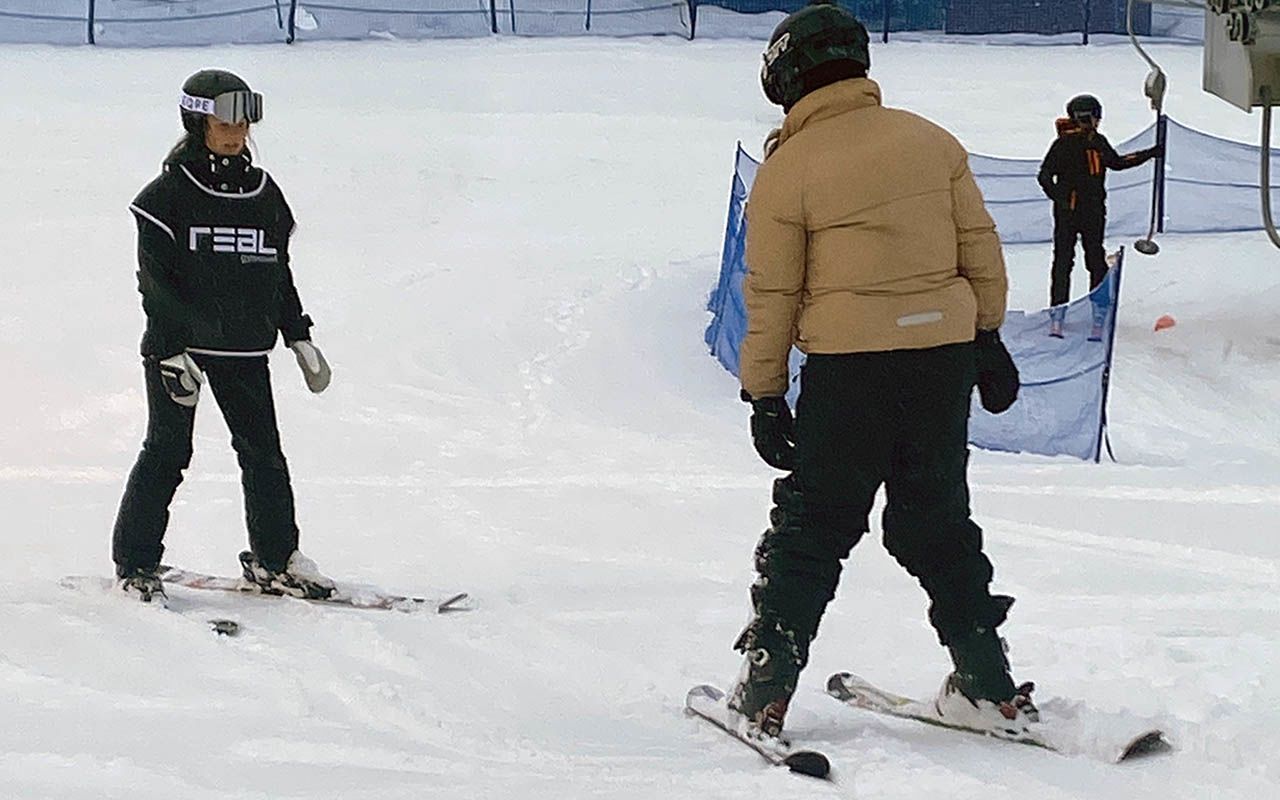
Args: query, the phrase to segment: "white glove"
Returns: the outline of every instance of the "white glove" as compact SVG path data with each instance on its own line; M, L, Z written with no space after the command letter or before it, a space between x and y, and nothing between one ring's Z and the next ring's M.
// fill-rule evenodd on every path
M204 374L186 351L159 361L160 373L164 387L173 401L182 406L190 408L196 406L201 386L204 381Z
M310 340L299 340L291 344L290 348L294 351L298 365L302 371L307 385L310 391L317 394L323 392L329 384L331 379L331 370L321 351Z

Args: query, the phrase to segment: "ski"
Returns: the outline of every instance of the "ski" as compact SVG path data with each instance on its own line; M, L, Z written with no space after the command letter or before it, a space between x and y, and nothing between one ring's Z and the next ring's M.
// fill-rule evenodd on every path
M1000 729L980 729L954 725L940 718L932 702L918 700L889 692L856 675L849 673L835 673L828 678L827 693L845 704L872 712L920 722L938 727L1035 747L1062 754L1073 754L1086 751L1084 747L1072 744L1061 736L1055 736L1052 723L1040 722L1039 730L1016 732ZM1140 757L1168 751L1173 749L1161 730L1152 728L1135 735L1125 734L1119 740L1103 744L1096 753L1114 764Z
M86 590L99 590L109 595L118 594L120 599L136 605L156 608L186 617L194 616L174 605L172 600L166 595L155 596L149 601L144 602L135 596L128 596L117 587L115 580L93 576L81 576L69 575L60 579L59 584L64 588L82 592ZM237 620L226 618L211 618L203 620L213 632L223 636L234 637L240 633L241 625Z
M409 613L424 611L441 614L470 610L465 602L470 596L464 592L457 593L442 599L434 599L385 593L380 590L340 585L333 595L327 598L307 599L311 603L346 606L351 608L391 610ZM240 577L228 577L207 574L161 564L160 575L163 582L192 589L225 591L265 597L287 597L261 591L260 587Z
M768 736L754 729L745 718L729 709L725 701L725 693L716 687L704 684L693 687L687 694L685 709L687 714L702 719L753 750L772 766L784 766L796 773L830 781L830 765L827 757L818 752L810 750L796 750L785 740Z

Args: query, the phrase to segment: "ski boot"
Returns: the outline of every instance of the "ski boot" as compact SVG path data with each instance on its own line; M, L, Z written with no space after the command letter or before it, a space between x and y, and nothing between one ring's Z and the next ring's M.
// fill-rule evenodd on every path
M283 570L276 571L269 568L252 551L243 551L240 556L244 579L265 594L284 595L305 599L325 599L332 596L336 587L331 579L319 572L316 563L296 550L291 555Z
M135 596L142 602L151 603L154 599L162 603L167 597L157 567L137 567L125 570L117 569L117 586L126 593Z
M1039 721L1038 711L1029 697L1035 686L1029 682L1015 686L1010 675L1003 641L992 628L979 627L949 645L955 669L945 680L935 702L935 707L940 717L955 725L976 730L1000 730L1013 737L1028 732L1028 726Z
M1101 342L1104 336L1108 312L1110 308L1109 295L1109 284L1103 284L1091 294L1091 330L1087 341L1094 342Z
M1057 306L1050 309L1050 321L1049 336L1060 339L1064 337L1064 322L1066 306Z
M727 703L729 709L743 716L760 734L775 738L780 737L789 703L796 689L798 678L806 659L797 643L796 633L785 628L780 621L756 617L740 636L734 647L745 655L743 669Z

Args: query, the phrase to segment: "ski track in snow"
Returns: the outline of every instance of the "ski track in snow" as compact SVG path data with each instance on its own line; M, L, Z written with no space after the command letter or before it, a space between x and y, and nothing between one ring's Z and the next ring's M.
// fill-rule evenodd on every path
M143 50L0 46L0 83L18 156L0 163L7 252L0 330L7 391L0 395L0 508L6 545L0 606L0 797L70 800L156 796L191 798L735 798L776 794L794 798L1262 798L1280 795L1280 433L1280 269L1263 234L1164 238L1158 259L1129 258L1110 408L1117 465L975 452L972 500L998 573L995 588L1018 597L1006 633L1017 678L1036 680L1038 702L1090 745L1145 723L1163 726L1179 750L1165 757L1114 767L1087 755L1064 757L860 713L822 694L827 674L849 669L898 692L927 698L948 668L925 618L926 598L869 534L850 559L787 722L791 737L830 755L837 783L823 784L765 768L756 755L680 713L691 684L730 682L739 664L730 646L747 616L752 547L767 518L771 472L755 461L735 383L704 352L705 299L715 280L735 140L754 150L778 118L756 85L760 42L506 40ZM172 88L188 73L214 63L242 71L268 98L270 117L255 132L260 161L280 180L300 222L293 250L299 288L335 374L329 392L309 396L286 354L274 357L276 395L306 551L339 580L425 596L470 591L475 610L447 616L364 611L173 588L171 611L142 607L105 590L59 586L62 575L106 576L112 515L142 435L144 405L135 347L142 321L133 284L133 226L125 209L177 134ZM1139 91L1146 67L1128 47L1037 48L898 42L872 47L886 97L951 127L972 150L1027 157L1043 154L1071 75L1104 98L1107 132L1118 141L1150 120ZM174 507L166 561L228 575L244 539L238 472L221 423L206 401L197 420L196 455ZM1200 93L1197 48L1154 46L1170 77L1169 111L1198 128L1252 142L1258 121ZM1008 248L1014 307L1037 308L1046 292L1048 245ZM87 135L83 86L113 87L110 136ZM206 624L214 616L239 620L239 637L216 637ZM1151 332L1161 313L1177 316L1175 329Z

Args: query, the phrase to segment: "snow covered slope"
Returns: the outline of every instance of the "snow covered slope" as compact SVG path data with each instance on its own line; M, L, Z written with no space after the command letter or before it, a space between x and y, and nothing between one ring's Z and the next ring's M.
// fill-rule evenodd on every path
M1038 681L1041 706L1065 715L1119 712L1164 726L1180 749L1172 757L1122 767L1035 752L859 714L820 694L827 673L848 669L909 694L934 692L947 663L924 619L925 597L869 536L853 555L793 707L791 733L831 754L840 783L819 785L763 768L755 755L680 715L689 684L730 681L739 661L729 648L746 617L751 548L766 523L771 472L754 457L734 382L703 352L704 298L715 279L734 142L755 147L778 118L756 86L759 42L541 41L315 44L138 51L0 47L6 154L0 161L0 366L0 797L82 800L146 795L191 798L733 798L775 791L793 797L1265 798L1280 790L1280 257L1260 235L1165 240L1159 258L1128 261L1111 412L1118 465L974 453L974 507L997 567L997 588L1019 597L1006 631L1017 676ZM335 376L325 396L308 395L287 352L273 359L284 444L295 480L304 549L335 577L407 592L471 591L477 610L444 618L343 610L175 590L176 615L138 607L108 594L60 587L61 575L108 575L110 523L144 426L130 202L177 135L176 90L185 75L206 65L235 68L266 94L266 121L255 130L260 162L280 180L300 222L293 248L297 282ZM1038 157L1066 98L1090 90L1106 103L1105 129L1120 139L1149 121L1140 90L1145 64L1123 46L1038 48L897 41L872 53L887 98L950 126L974 151ZM199 413L195 459L174 511L166 558L190 568L230 573L245 542L237 476L223 423L210 406ZM1205 131L1252 140L1258 121L1198 92L1198 49L1154 47L1171 74L1170 110ZM1047 296L1048 249L1010 249L1014 306L1038 307ZM215 638L202 621L220 615L241 620L240 638ZM1179 325L1155 334L1151 323L1165 312Z

